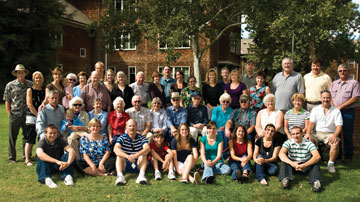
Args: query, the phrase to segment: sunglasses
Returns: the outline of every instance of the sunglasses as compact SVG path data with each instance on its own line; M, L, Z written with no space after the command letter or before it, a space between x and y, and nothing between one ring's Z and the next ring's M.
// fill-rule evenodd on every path
M231 101L222 101L222 103L227 104L231 103L229 102Z
M133 101L136 103L140 103L142 101L138 100Z
M326 92L326 93L330 93L330 91L325 89L326 90L322 90L320 93L322 94Z
M247 103L247 100L241 100L240 103Z
M67 79L71 82L75 82L77 80L73 79Z
M344 73L348 71L349 70L338 70L339 73Z
M82 106L82 104L73 104L73 106Z
M173 101L179 101L179 99L177 98L172 98Z

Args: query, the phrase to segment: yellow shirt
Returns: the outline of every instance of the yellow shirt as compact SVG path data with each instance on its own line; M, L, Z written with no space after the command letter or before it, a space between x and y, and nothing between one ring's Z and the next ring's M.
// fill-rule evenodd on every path
M305 96L307 101L315 102L317 101L321 101L321 97L320 92L323 90L329 90L332 81L329 75L326 74L321 71L318 75L313 75L312 72L309 73L304 76L305 92Z

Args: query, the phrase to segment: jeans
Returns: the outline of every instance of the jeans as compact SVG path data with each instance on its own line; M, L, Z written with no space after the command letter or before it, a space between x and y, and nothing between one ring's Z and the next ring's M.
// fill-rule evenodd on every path
M302 171L301 172L305 173L309 172L309 179L308 181L310 184L317 180L319 180L321 183L321 177L320 168L318 163L312 165L307 167ZM286 163L282 162L281 163L280 171L279 175L279 179L280 181L285 178L287 177L290 180L294 179L293 178L292 174L294 170L294 168L290 165Z
M278 167L276 163L264 163L260 165L256 163L256 177L258 181L260 181L267 178L267 174L271 176L277 175L276 174Z
M68 175L69 175L73 176L74 172L73 166L74 168L74 162L70 163L72 164L64 170L62 171L59 170L59 165L52 163L46 162L39 159L38 158L38 162L36 170L38 175L38 181L42 183L46 182L45 181L45 178L50 177L51 177L51 174L54 173L61 172L61 178L63 179ZM60 159L60 161L67 162L68 158L68 153L65 153Z
M344 157L348 159L352 159L354 151L353 142L353 132L355 113L355 109L342 109L341 112L343 120L343 124L342 131L344 142Z
M218 132L218 136L219 135L222 137L223 141L223 148L222 159L227 159L230 155L228 143L229 141L229 137L228 139L225 135L225 131L216 131Z
M214 176L214 174L221 174L219 175L226 174L224 175L230 174L231 170L231 169L228 165L223 163L224 162L219 162L212 166L213 167L208 167L204 164L203 163L204 171L202 178L202 181L204 181L207 177L212 176Z
M235 180L236 178L235 174L238 169L239 171L239 168L242 168L242 172L243 171L247 170L248 172L249 173L251 169L251 165L249 160L248 164L247 162L244 167L241 167L241 161L231 161L233 160L229 161L230 167L232 171L232 179ZM246 156L245 154L243 157Z

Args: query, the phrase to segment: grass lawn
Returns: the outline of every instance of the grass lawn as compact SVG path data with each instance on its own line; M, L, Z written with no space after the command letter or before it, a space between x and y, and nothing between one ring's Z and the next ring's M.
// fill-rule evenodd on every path
M54 175L53 179L60 186L56 189L50 189L46 186L37 182L36 165L30 167L26 167L21 157L22 156L20 147L21 142L19 137L17 144L17 154L18 160L16 164L12 165L7 165L8 120L4 105L0 104L0 111L0 159L0 201L179 201L183 200L188 201L294 201L360 201L360 163L359 156L355 157L353 162L347 165L337 162L336 166L337 174L329 174L326 169L326 162L322 162L321 166L321 170L323 178L323 191L320 193L313 193L310 186L307 182L308 177L305 175L296 175L290 190L282 190L281 186L276 177L271 177L269 183L271 185L266 187L257 182L253 173L250 176L249 183L245 184L239 184L231 180L231 176L217 176L215 185L202 185L182 184L177 181L168 181L164 173L162 181L155 181L152 169L147 172L148 185L141 185L135 184L136 175L132 174L125 174L128 184L125 186L115 186L114 184L116 177L96 177L82 176L76 172L75 177L75 186L69 187L64 185L58 174Z

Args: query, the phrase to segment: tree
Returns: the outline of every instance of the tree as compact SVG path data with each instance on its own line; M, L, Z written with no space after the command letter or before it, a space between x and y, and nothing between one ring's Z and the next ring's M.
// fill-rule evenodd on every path
M112 1L108 2L108 7L98 21L91 25L90 30L94 30L97 35L104 43L109 45L108 48L111 52L115 44L120 40L129 40L123 36L131 35L131 40L137 44L141 41L142 36L147 39L151 39L155 44L159 40L166 41L167 45L168 61L177 59L180 55L174 49L185 41L190 39L193 52L194 64L194 76L201 82L200 73L200 65L204 52L210 48L225 32L235 27L240 27L241 23L239 19L242 12L242 8L239 0L180 0L176 1L168 0L140 0L136 1L126 1L127 4L120 9L113 5Z
M349 0L285 0L281 1L273 0L251 0L250 7L247 11L249 30L253 31L252 35L255 43L254 51L256 60L262 68L266 68L271 75L281 70L281 59L285 57L291 57L292 53L292 38L294 37L294 59L297 71L304 71L308 72L310 67L310 58L316 56L322 60L322 66L328 67L334 61L341 62L350 59L355 59L359 60L359 48L353 40L354 39L353 32L359 30L360 21L359 12L356 5Z

